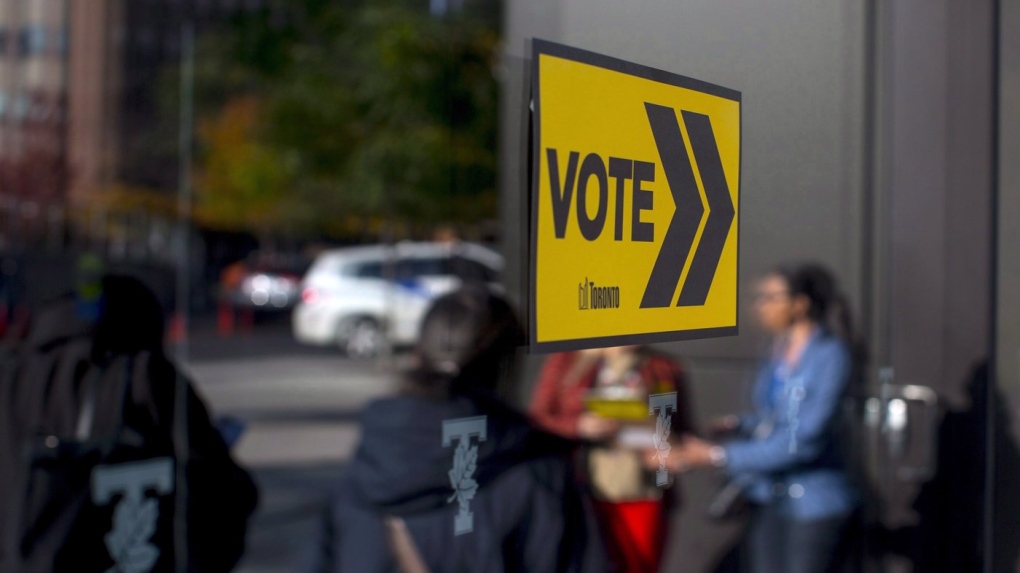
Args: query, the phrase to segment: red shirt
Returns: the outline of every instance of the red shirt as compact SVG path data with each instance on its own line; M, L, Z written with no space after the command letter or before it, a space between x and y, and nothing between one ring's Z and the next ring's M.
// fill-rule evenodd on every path
M529 408L529 413L537 425L551 432L570 438L577 438L577 426L579 417L585 411L584 394L594 386L601 366L601 361L596 360L583 372L577 372L576 365L582 354L577 351L552 355L543 365ZM672 420L672 426L678 436L693 431L686 391L686 377L682 368L678 363L662 355L646 350L639 350L643 357L638 363L637 369L646 390L650 393L677 392L677 411ZM566 380L567 376L574 380Z

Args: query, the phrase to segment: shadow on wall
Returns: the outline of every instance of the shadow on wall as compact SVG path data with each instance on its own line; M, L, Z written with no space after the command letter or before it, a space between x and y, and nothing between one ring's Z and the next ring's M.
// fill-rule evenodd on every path
M916 526L888 532L886 539L887 551L905 556L913 562L915 572L930 573L982 570L984 536L983 532L986 448L986 427L989 399L994 410L993 438L995 446L996 475L1020 476L1020 452L1011 434L1010 420L1001 395L991 386L987 362L981 362L972 371L968 388L971 406L964 410L946 412L939 429L938 440L939 460L935 477L923 486L914 504L920 519ZM1005 550L996 552L991 571L1013 571L1020 553L1020 514L1011 510L1020 507L1020 488L996 485L995 508L1006 508L995 512L996 543Z

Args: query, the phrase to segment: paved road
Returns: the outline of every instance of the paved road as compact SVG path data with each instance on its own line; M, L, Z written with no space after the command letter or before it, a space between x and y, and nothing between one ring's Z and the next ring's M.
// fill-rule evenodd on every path
M315 526L315 520L330 487L356 445L359 434L356 417L366 401L394 390L403 358L380 361L355 361L344 358L332 349L311 349L295 346L285 328L269 324L248 335L222 339L211 333L196 333L191 340L187 369L216 415L238 416L249 425L235 452L240 462L252 470L260 486L262 501L249 536L249 550L239 570L244 573L273 573L294 570L295 561Z

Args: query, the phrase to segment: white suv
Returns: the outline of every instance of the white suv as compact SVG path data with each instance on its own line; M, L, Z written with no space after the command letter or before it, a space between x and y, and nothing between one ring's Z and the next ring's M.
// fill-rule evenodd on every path
M336 344L351 356L365 357L377 354L387 345L400 346L415 344L423 315L434 299L466 283L481 283L496 288L503 265L503 257L486 247L469 243L401 243L393 246L381 245L330 250L319 255L304 277L301 300L294 309L292 323L294 336L301 343L324 346Z

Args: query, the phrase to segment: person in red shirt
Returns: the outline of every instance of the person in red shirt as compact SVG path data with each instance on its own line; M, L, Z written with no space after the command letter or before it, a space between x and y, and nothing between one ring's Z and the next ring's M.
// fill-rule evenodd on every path
M658 570L666 537L669 512L679 505L678 492L674 478L665 486L658 485L656 473L661 467L657 453L655 433L667 444L677 443L693 431L687 398L685 372L679 363L646 347L629 346L555 354L543 366L529 409L530 416L539 426L562 436L583 441L585 479L593 495L609 553L618 572L645 572ZM646 414L649 395L676 392L677 402L664 435ZM643 419L626 420L626 416L609 417L592 411L589 401L592 397L629 404Z

